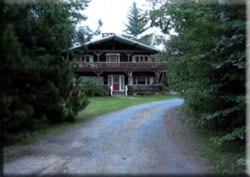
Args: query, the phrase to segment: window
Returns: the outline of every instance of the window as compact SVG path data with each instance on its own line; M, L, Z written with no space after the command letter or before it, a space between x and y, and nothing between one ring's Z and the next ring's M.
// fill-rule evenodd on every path
M135 77L133 80L133 84L136 85L152 85L153 83L153 77Z
M142 77L138 77L140 78L137 78L137 84L140 85L146 85L146 82L147 78Z
M106 62L109 63L119 63L120 61L120 54L118 53L107 53L106 56Z
M92 63L93 61L93 56L91 55L85 55L82 57L82 61L88 63Z
M136 55L134 56L133 57L133 62L147 62L148 60L148 56L146 55Z
M122 75L120 75L120 90L123 91L124 91L125 87L125 77Z

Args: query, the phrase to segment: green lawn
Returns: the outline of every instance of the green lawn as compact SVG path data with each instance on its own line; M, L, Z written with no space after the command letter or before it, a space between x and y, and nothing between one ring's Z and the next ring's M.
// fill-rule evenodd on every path
M49 136L60 133L71 127L84 122L92 119L101 115L115 111L134 105L142 104L151 102L156 101L164 100L174 98L176 98L172 96L162 95L153 95L149 96L142 96L114 97L109 97L111 96L103 97L93 97L89 98L90 103L89 104L84 110L80 111L77 117L75 122L71 123L67 122L55 125L50 125L44 126L37 130L30 132L22 132L16 135L15 137L15 141L14 146L21 146L36 142Z
M19 142L15 146L18 148L22 148L23 145L29 144L35 142L44 138L64 131L71 127L90 120L95 118L101 115L122 109L130 106L142 104L151 102L156 101L172 99L177 97L172 96L162 95L153 95L149 96L139 96L117 97L93 97L89 98L90 103L84 110L80 111L77 117L76 122L72 123L64 123L56 125L52 125L36 131L32 132L20 133L18 136ZM213 136L212 132L207 130L195 127L189 124L189 128L198 136L195 141L197 148L201 155L208 159L209 164L213 167L212 172L215 174L231 174L235 172L241 172L244 170L244 166L240 165L238 159L245 156L245 151L244 147L233 144L221 146L217 146L213 144L210 140ZM8 158L8 153L4 155L4 159Z
M77 121L81 121L91 119L98 116L125 108L130 106L142 104L151 102L156 101L171 99L175 98L177 97L162 95L152 95L150 96L138 96L118 97L95 97L89 98L90 102L90 104L82 111L80 111L77 117Z

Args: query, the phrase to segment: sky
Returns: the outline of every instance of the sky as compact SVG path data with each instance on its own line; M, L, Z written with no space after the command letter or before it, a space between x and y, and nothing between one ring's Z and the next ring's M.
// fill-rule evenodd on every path
M84 14L89 18L83 23L90 27L90 29L94 30L97 28L98 24L98 20L101 19L103 23L103 25L101 28L102 33L108 32L106 33L112 32L118 34L122 34L123 32L126 28L125 24L127 23L127 18L128 12L133 2L136 2L137 6L138 7L142 9L146 9L146 0L93 0L89 3L89 7L84 11Z
M101 28L101 33L114 33L118 35L121 35L125 33L124 30L126 29L126 25L128 20L128 15L129 11L132 6L133 2L136 2L136 4L139 9L148 10L150 5L149 4L146 0L91 0L91 2L89 3L87 8L86 8L83 13L89 18L87 20L83 21L83 26L88 26L93 31L97 29L99 20L100 18L103 23L103 24ZM156 27L152 27L147 30L140 35L142 36L148 34L154 34L162 36L164 36L165 40L169 40L170 35L164 34L162 33L160 29ZM156 46L155 45L153 46L161 50L165 50L165 46L164 44L160 44ZM175 31L170 29L170 33L176 35ZM101 35L97 36L96 36L92 39L96 39L101 38Z

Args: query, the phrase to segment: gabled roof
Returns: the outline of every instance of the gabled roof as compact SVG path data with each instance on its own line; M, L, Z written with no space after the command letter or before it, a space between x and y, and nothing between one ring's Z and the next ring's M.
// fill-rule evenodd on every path
M82 45L75 46L68 49L69 50L74 50L82 47L85 46L87 47L91 45L101 44L110 41L116 41L129 45L134 46L141 49L146 50L147 50L153 53L157 53L160 52L157 48L153 47L137 41L130 39L114 34L110 35L109 36L87 42L82 46Z

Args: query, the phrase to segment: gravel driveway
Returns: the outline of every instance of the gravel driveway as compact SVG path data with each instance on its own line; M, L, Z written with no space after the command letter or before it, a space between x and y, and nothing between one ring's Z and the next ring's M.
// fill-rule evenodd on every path
M32 145L25 149L18 152L6 162L3 165L4 174L53 174L57 173L62 174L197 174L201 174L208 171L198 160L189 160L185 155L168 134L166 123L166 118L171 120L171 116L166 116L166 112L173 108L177 107L183 104L183 99L175 99L173 100L155 102L131 107L99 117L93 120L74 127L59 135L48 138L38 143ZM183 145L183 149L187 148Z

